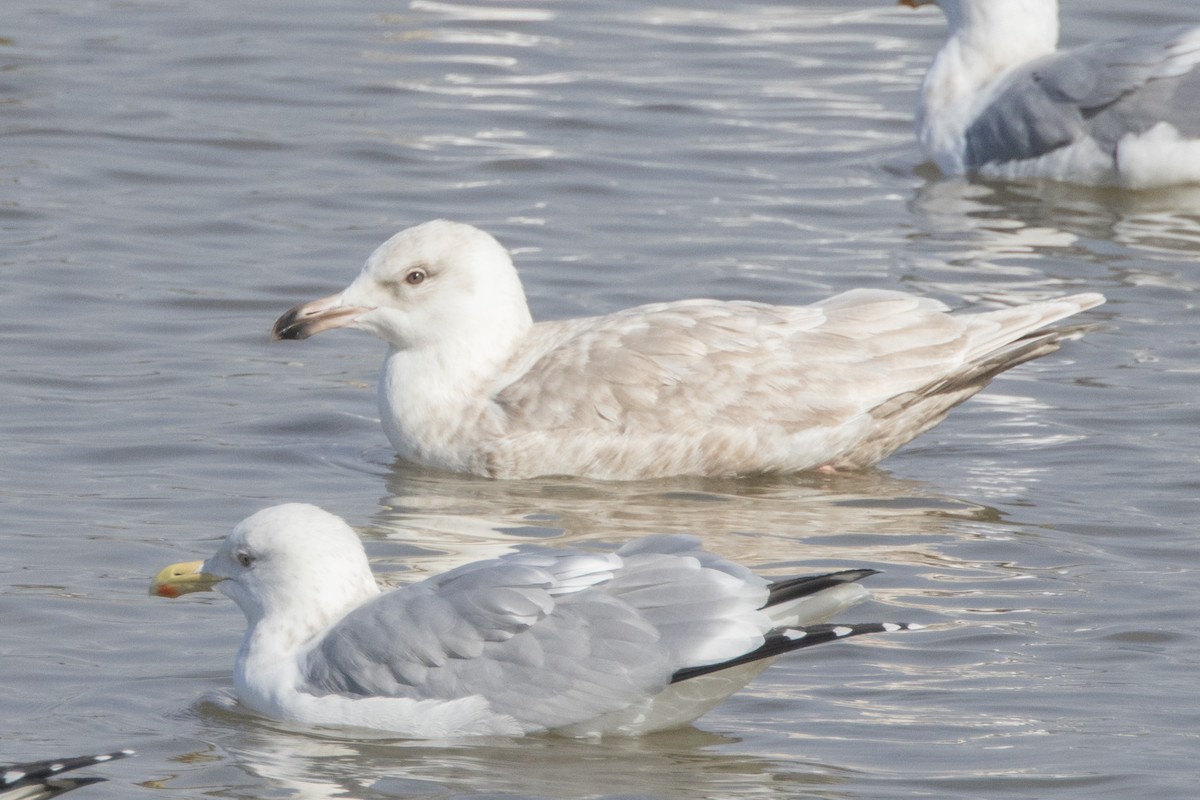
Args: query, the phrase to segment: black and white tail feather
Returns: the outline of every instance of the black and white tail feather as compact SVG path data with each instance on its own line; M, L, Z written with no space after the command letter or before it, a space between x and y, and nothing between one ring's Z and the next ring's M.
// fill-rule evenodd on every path
M671 682L676 683L766 658L771 658L795 650L860 635L908 630L919 630L924 626L914 623L886 623L824 624L785 628L767 635L762 646L739 657L715 664L681 669L672 674Z
M679 669L672 675L671 684L710 674L763 659L770 658L795 650L860 635L920 629L924 626L915 623L873 622L852 624L843 623L835 624L828 623L782 627L767 634L762 645L737 657L717 663ZM763 608L768 609L842 585L856 582L879 573L873 569L851 569L831 573L798 577L772 583L769 587L768 599Z
M82 777L64 776L66 772L134 755L134 750L122 750L116 752L60 759L29 762L0 767L0 800L46 800L80 787L104 781L104 778L86 776Z

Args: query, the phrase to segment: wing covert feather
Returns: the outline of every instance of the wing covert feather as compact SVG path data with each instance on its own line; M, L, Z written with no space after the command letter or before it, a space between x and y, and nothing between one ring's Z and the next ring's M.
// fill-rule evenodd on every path
M523 554L477 563L377 597L336 623L311 649L304 665L307 680L317 694L452 699L474 695L485 696L494 712L510 715L531 729L566 724L584 712L600 714L619 708L659 686L674 671L657 632L628 605L601 592L582 590L608 580L620 560L615 554L566 553L559 557Z
M930 364L952 363L964 352L963 325L938 302L882 290L856 290L807 307L693 301L645 306L609 316L562 323L525 372L499 389L495 397L510 434L580 427L637 434L671 433L683 417L698 426L781 426L786 431L827 424L864 412L893 393L895 380L917 379Z

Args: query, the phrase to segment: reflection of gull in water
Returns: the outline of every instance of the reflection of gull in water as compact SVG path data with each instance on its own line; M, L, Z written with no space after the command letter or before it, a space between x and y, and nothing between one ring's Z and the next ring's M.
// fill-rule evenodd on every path
M942 494L922 482L900 479L881 470L734 479L675 478L641 482L613 482L566 478L526 482L485 481L432 471L405 469L392 472L387 481L388 495L363 531L365 537L390 541L378 565L386 581L436 574L472 560L498 556L532 544L553 543L588 547L607 546L649 533L692 533L726 557L778 575L812 568L814 562L834 567L850 558L890 571L890 565L941 562L935 548L961 522L986 522L999 518L995 509Z
M928 292L947 292L971 300L1058 295L1062 290L1062 283L1047 278L1045 262L1028 257L1032 254L1059 253L1078 246L1080 236L1061 227L1060 218L1043 209L1022 207L1027 201L1009 185L969 183L962 181L936 181L920 186L909 205L920 231L909 240L920 245L906 253L914 274L910 282Z
M891 291L854 290L805 307L695 300L641 306L605 316L533 324L518 275L507 252L493 237L471 226L439 220L401 231L373 252L358 278L340 294L294 307L274 324L276 338L299 339L336 327L356 327L373 333L391 345L380 382L379 406L384 430L400 456L414 464L496 478L522 478L554 474L610 479L642 479L674 475L724 476L870 466L941 421L952 408L981 390L996 374L1057 349L1064 335L1052 324L1104 301L1099 294L1081 294L977 314L953 314L938 301Z
M305 724L374 729L412 738L441 738L480 734L517 735L548 730L578 736L645 733L685 726L739 690L781 653L852 636L910 628L903 623L822 624L870 595L857 582L875 572L866 568L768 582L744 567L701 550L696 538L678 535L638 539L613 552L538 549L467 565L430 579L381 594L356 533L340 519L311 505L292 504L265 509L243 521L208 561L173 565L161 571L150 591L168 597L215 587L235 600L246 615L249 628L236 661L234 683L240 702L266 717Z
M950 32L922 83L916 123L923 148L946 175L975 172L1002 179L1047 178L1091 185L1117 185L1136 189L1200 181L1200 69L1200 26L1178 26L1059 52L1057 0L900 0L913 7L936 4L945 12Z
M927 292L957 295L968 302L1000 297L997 290L1020 297L1055 296L1063 291L1063 277L1084 285L1114 281L1190 289L1192 284L1180 276L1177 261L1200 250L1200 186L1174 187L1157 191L1132 193L1052 182L1028 183L989 183L958 181L933 181L919 187L908 205L919 231L910 237L906 258L914 272L905 281ZM1111 248L1113 242L1136 249L1150 257L1114 260ZM1093 251L1098 257L1089 259L1072 258L1069 272L1064 257L1081 249ZM1112 268L1118 263L1123 272L1113 275Z
M694 799L708 797L809 796L812 791L826 793L844 781L844 770L835 764L809 762L792 752L773 757L760 753L761 739L753 744L691 728L651 736L578 740L551 736L474 739L469 746L443 742L368 739L286 730L264 725L232 725L225 719L205 735L215 739L227 756L216 766L199 764L187 781L192 785L229 785L227 762L251 775L258 780L233 787L238 797L286 796L304 800L326 800L333 797L460 798L560 798L639 797ZM872 720L861 723L867 728L885 727ZM207 770L218 776L205 783L203 773Z
M1079 237L1054 226L1049 219L1046 225L1038 225L1037 214L1026 217L1013 214L1010 205L1025 199L1014 189L1006 186L952 181L940 181L926 184L918 189L911 204L928 236L952 239L956 247L961 247L963 238L969 237L968 245L979 248L962 254L961 261L1023 255L1052 248L1066 248L1074 245ZM1035 270L1026 268L1031 275Z

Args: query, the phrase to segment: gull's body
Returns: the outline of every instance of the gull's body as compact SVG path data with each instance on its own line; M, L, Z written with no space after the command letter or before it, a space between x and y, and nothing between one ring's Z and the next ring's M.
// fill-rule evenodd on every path
M295 307L276 322L276 338L303 338L330 328L348 326L369 331L390 345L380 378L379 409L385 433L402 459L430 467L497 478L563 474L609 479L634 479L686 474L716 476L870 466L942 419L948 410L980 390L998 372L1057 349L1062 336L1051 324L1104 301L1100 295L1084 294L973 315L950 315L940 302L890 291L854 290L805 307L695 299L641 306L605 316L533 323L517 273L503 247L489 235L468 225L436 220L401 232L376 250L357 279L340 294Z
M922 84L916 119L918 136L926 153L947 176L974 173L1001 179L1045 178L1087 185L1108 185L1139 189L1200 181L1200 26L1176 26L1060 51L1057 0L900 0L910 6L937 4L946 14L949 36L935 57Z
M214 587L234 599L247 615L248 629L235 663L234 684L240 703L263 716L302 724L370 729L412 738L442 738L481 734L514 735L551 731L569 735L638 734L686 725L746 684L779 653L854 635L916 627L901 624L821 625L824 620L870 596L856 582L874 570L850 570L771 583L739 565L700 550L698 540L682 535L647 537L609 553L539 549L472 564L384 593L378 588L356 534L341 520L313 506L292 504L265 509L242 522L208 561L174 565L161 571L150 591L167 597Z

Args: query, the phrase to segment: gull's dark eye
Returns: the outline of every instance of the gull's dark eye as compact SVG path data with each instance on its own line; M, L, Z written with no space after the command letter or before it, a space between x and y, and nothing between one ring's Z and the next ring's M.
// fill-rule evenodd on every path
M242 568L250 568L254 562L254 558L248 553L244 551L239 551L236 555L236 559Z
M410 285L418 285L424 282L427 277L427 273L424 269L416 268L409 271L405 276L404 280Z

